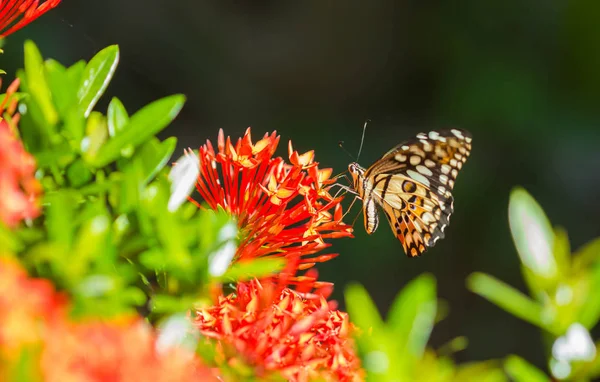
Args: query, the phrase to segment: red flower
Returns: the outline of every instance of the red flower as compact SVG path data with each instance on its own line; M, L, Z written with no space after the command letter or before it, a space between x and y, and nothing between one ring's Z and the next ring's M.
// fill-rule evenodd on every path
M337 310L334 302L327 302L326 298L331 290L331 284L316 282L316 271L310 270L296 290L281 288L270 282L262 283L256 280L246 283L238 283L237 292L221 298L215 306L197 311L194 318L195 323L205 337L216 339L218 352L215 361L221 368L225 366L246 365L253 368L253 375L261 378L277 372L289 381L306 381L316 379L328 381L361 381L364 377L351 335L353 328L346 313Z
M0 380L9 380L19 368L26 367L28 373L42 375L44 381L78 382L149 381L216 381L211 370L201 365L192 352L174 348L161 352L156 349L156 333L139 317L130 317L101 321L74 322L69 319L66 299L55 291L48 280L29 278L17 263L1 256L0 261L0 355ZM28 351L29 356L38 357L23 365L23 351ZM38 370L28 370L33 365L38 365Z
M38 216L40 211L38 198L41 192L41 186L34 176L36 169L35 158L26 152L20 140L15 126L19 119L18 113L8 120L0 120L0 160L0 220L10 227L14 227L22 220L26 218L34 218ZM18 78L7 89L6 96L0 105L0 116L4 116L4 114L13 115L16 108L16 100L11 97L18 89L19 83Z
M0 257L0 308L0 380L4 380L2 373L1 361L16 361L22 349L40 342L44 335L43 326L53 321L62 316L65 301L63 297L55 293L54 289L49 281L29 278L21 267L15 262L4 257ZM7 255L0 250L0 256Z
M215 361L222 369L230 367L243 377L255 376L264 377L277 373L292 381L305 381L317 378L333 381L347 381L362 380L363 376L350 334L352 328L346 313L336 310L336 302L325 300L331 293L333 284L316 281L316 270L310 269L304 276L296 276L298 270L310 268L317 262L327 261L337 255L327 254L309 257L329 246L324 239L351 236L352 228L342 222L341 198L333 198L326 190L336 179L331 179L332 169L319 169L314 159L314 151L299 155L289 143L289 163L274 155L279 139L276 133L266 134L260 142L252 143L249 130L235 145L219 131L217 153L209 140L199 151L199 174L196 187L204 201L213 209L222 208L236 217L241 235L241 242L234 257L234 262L264 256L278 256L287 259L286 268L276 277L237 283L237 292L224 297L220 289L214 306L197 310L193 317L195 323L205 337L216 340L218 352ZM295 290L289 289L288 285L295 285Z
M45 0L40 4L40 0L0 0L0 31L4 31L0 35L1 37L5 37L29 24L48 11L56 7L62 0Z
M277 256L289 259L300 258L299 269L309 268L317 262L327 261L338 254L325 254L314 257L308 257L329 246L323 239L352 236L352 228L342 222L341 198L333 199L326 188L336 180L331 178L332 169L319 169L313 151L300 155L289 146L290 164L280 157L273 157L279 141L277 133L267 134L260 141L252 143L249 127L243 137L234 145L229 137L225 140L223 130L219 132L217 153L209 141L199 149L199 174L196 187L204 201L213 209L222 208L236 216L242 239L233 261L239 261L264 256ZM199 208L201 203L192 200Z
M156 349L156 338L150 326L137 317L118 321L77 323L63 321L51 328L45 342L45 348L42 354L41 367L45 381L52 382L87 381L92 382L161 381L217 381L211 370L201 365L193 353L182 349L172 349L160 354Z

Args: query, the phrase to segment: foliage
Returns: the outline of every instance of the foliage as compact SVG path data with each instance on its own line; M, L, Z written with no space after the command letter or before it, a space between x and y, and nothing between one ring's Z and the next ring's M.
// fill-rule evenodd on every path
M10 139L13 157L32 155L38 165L30 192L23 188L35 206L15 224L0 221L0 283L6 292L0 298L0 378L11 380L44 380L44 376L73 377L68 355L85 358L87 341L111 351L113 366L126 359L132 370L148 366L145 375L158 378L149 365L162 358L161 371L168 365L181 375L217 375L225 380L278 379L344 380L503 381L549 381L553 378L576 381L600 377L600 356L589 332L600 320L600 301L593 295L600 287L600 240L595 240L572 254L565 230L552 227L539 204L524 190L517 187L510 196L509 223L529 295L487 274L473 273L467 280L467 288L540 329L545 343L549 373L544 372L515 354L504 359L455 364L451 355L467 347L466 338L458 337L436 350L427 345L434 326L448 314L438 299L435 277L426 273L409 282L396 296L385 321L364 287L354 283L344 291L348 315L328 299L333 285L318 280L314 267L302 275L297 273L334 258L336 253L311 256L330 245L323 240L351 236L351 228L342 222L341 199L329 196L332 169L318 169L313 152L298 154L289 144L289 162L273 156L280 138L274 133L253 144L249 132L235 144L220 132L216 151L209 141L196 153L186 153L172 170L167 167L177 145L174 137L162 141L155 137L176 118L186 99L181 93L158 99L130 115L120 100L113 97L104 113L97 107L119 64L119 47L109 45L87 62L81 61L67 67L53 60L45 60L33 41L25 42L24 68L17 73L21 92L12 86L2 98L1 139ZM192 349L213 369L193 362L177 369L179 353L171 352L167 361L159 355L158 347ZM204 201L182 204L195 185ZM142 322L153 329L149 334L138 330ZM10 168L11 174L23 178L21 169ZM69 347L60 345L62 339L69 339Z
M25 68L17 73L21 83L19 133L25 148L37 159L38 169L36 176L44 188L42 216L12 230L0 222L0 254L16 258L32 276L48 279L72 300L71 315L80 319L84 317L109 318L141 312L152 322L159 323L178 313L185 313L195 304L209 303L208 289L211 283L230 278L227 274L216 280L208 273L210 257L237 236L234 221L224 211L198 210L192 203L172 212L167 207L171 192L166 165L175 148L176 138L161 141L154 136L174 119L185 102L184 95L173 95L153 102L130 116L118 98L112 98L105 115L94 108L108 86L118 64L119 50L117 46L106 47L88 62L80 61L67 68L53 60L43 61L41 53L32 41L25 43ZM254 274L269 272L273 265L257 263L251 266Z
M516 248L522 263L522 271L532 298L489 275L474 272L467 280L468 288L514 315L540 328L547 347L548 367L554 378L573 381L589 380L600 376L600 358L598 354L598 342L594 345L588 331L594 327L600 318L600 301L593 296L600 286L600 241L596 239L571 255L566 233L560 228L553 229L541 208L525 190L517 187L511 194L509 209L509 221ZM467 381L474 380L505 381L508 377L516 381L552 381L548 375L515 354L508 356L502 361L488 361L455 365L446 354L466 347L465 339L459 337L437 351L427 347L427 341L435 323L443 317L436 296L435 278L427 274L423 274L408 284L397 296L390 309L387 320L383 320L366 291L360 285L352 285L347 288L345 296L351 319L362 331L357 340L364 367L370 380L392 381L403 380Z
M118 46L109 46L101 51L87 63L80 61L67 68L52 60L44 61L33 41L25 43L25 68L18 73L22 91L27 94L22 100L20 131L26 148L38 161L38 177L45 189L43 203L46 213L31 226L15 231L9 241L2 242L2 247L18 255L31 274L50 279L74 298L76 314L110 315L147 308L153 320L187 309L198 297L198 286L209 283L208 256L224 244L219 238L219 232L229 225L230 218L222 212L199 211L191 205L172 213L166 208L171 193L165 165L175 149L176 138L161 141L153 136L175 118L186 99L181 95L169 96L151 103L130 116L118 98L112 98L105 115L93 109L110 82L119 61ZM10 237L6 232L1 237Z
M256 323L261 325L268 316L270 297L263 292L269 284L268 278L283 267L303 267L311 261L326 261L336 255L329 254L296 263L300 255L313 254L327 246L322 237L351 236L348 226L332 221L334 214L341 217L340 199L320 203L328 194L322 189L331 169L319 170L311 157L289 151L294 165L262 155L261 142L249 150L258 154L257 162L268 160L280 184L287 182L285 196L268 196L272 205L281 207L275 215L278 223L295 227L275 235L270 228L276 225L269 217L259 177L252 183L257 193L257 224L240 226L246 231L238 231L238 220L226 204L205 209L199 202L182 204L180 187L194 186L200 165L196 154L185 155L171 171L166 165L175 150L176 138L159 141L155 136L175 118L185 102L184 95L173 95L153 102L130 115L118 97L111 100L105 113L98 110L98 103L116 71L119 59L119 47L110 46L100 51L89 62L79 61L68 68L53 60L44 60L34 42L25 43L25 67L17 73L21 86L20 93L8 92L3 98L19 105L19 114L4 113L5 123L21 144L17 147L37 160L36 178L43 190L41 215L30 217L14 228L0 222L0 255L17 261L30 276L49 281L69 300L65 307L70 318L60 318L61 325L43 325L38 340L58 336L81 338L80 332L97 331L117 340L135 329L117 323L139 315L161 330L158 338L143 338L148 341L195 348L211 365L220 352L213 342L199 341L197 332L186 317L184 326L170 324L198 309L210 307L230 282L242 289L244 280L266 279L256 293L257 302L266 303L267 315ZM354 356L347 317L323 299L331 285L302 277L290 277L289 282L313 292L317 300L303 305L308 296L286 288L287 282L272 283L272 297L287 296L295 299L290 309L305 306L297 319L326 330L328 322L335 322L340 333L330 332L327 338L337 342L350 361L337 369L349 376L361 363ZM249 377L248 370L235 365L220 364L220 375L232 379ZM260 257L254 253L262 246L270 246L275 256L289 247L291 256L286 263L276 256ZM33 358L26 364L9 368L8 376L20 376L36 363ZM316 341L313 347L319 355L330 354L328 363L337 360L336 354ZM118 345L105 339L98 345L122 351ZM229 264L235 251L244 253L244 260ZM61 350L46 343L42 361L48 352ZM44 376L60 374L55 367L49 371L42 366ZM269 150L272 155L279 139L273 135ZM58 316L62 317L62 304L52 303ZM299 196L303 193L301 200L288 207L287 201ZM287 369L280 372L291 376L304 373ZM257 228L265 229L259 240L252 232ZM298 223L313 215L311 219L299 230ZM318 319L325 311L330 315L329 321ZM73 357L81 350L64 348ZM232 157L226 166L237 166L237 159ZM240 166L242 174L253 166ZM19 303L11 299L6 306L11 306ZM114 364L104 364L104 368L115 368ZM216 189L217 197L224 191Z
M475 362L457 366L450 357L451 353L461 350L466 346L466 340L460 336L436 352L426 346L435 323L442 318L437 300L435 279L430 274L423 274L412 281L397 295L391 307L386 322L381 318L374 304L363 287L356 285L349 286L345 292L346 302L351 319L363 330L357 340L368 376L368 380L387 381L409 380L438 381L506 381L505 376L496 361Z
M522 188L512 190L509 206L509 221L514 242L522 264L521 269L531 297L489 275L478 273L472 274L467 281L469 289L496 304L510 313L542 329L549 369L555 378L573 380L587 380L600 377L600 357L588 331L595 327L600 317L600 300L594 296L600 285L600 242L597 238L572 254L566 232L560 228L553 228L539 204ZM550 381L543 373L518 357L510 356L505 362L506 371L517 381L526 380Z

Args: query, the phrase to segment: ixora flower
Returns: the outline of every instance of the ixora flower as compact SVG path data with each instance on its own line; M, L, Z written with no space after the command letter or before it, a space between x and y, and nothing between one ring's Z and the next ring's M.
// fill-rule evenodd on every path
M44 323L52 322L62 315L65 301L64 297L56 293L48 280L30 279L17 262L7 257L1 257L7 254L0 253L0 290L4 291L0 295L0 380L4 380L2 370L2 362L17 361L21 349L40 342L44 334L42 327Z
M15 380L15 375L40 376L40 380L61 382L76 381L102 382L107 381L216 381L211 369L202 365L192 352L182 348L171 347L165 350L159 349L156 332L139 317L129 316L106 320L71 321L68 316L68 305L65 296L58 294L48 280L30 278L16 262L3 256L0 260L0 287L3 292L0 296L0 380Z
M352 228L342 222L341 198L332 198L327 188L335 182L331 169L319 169L313 150L301 155L288 145L289 163L280 157L273 157L279 141L277 133L267 134L258 142L252 143L249 128L243 137L234 144L219 131L217 151L209 141L198 150L198 176L196 188L210 209L223 209L236 218L240 235L240 244L233 257L233 261L243 261L266 256L284 257L287 261L285 268L274 277L237 283L236 292L226 296L219 292L214 306L199 308L192 313L192 320L205 338L217 340L217 356L213 361L222 368L234 368L239 376L269 377L277 375L292 381L324 380L329 381L358 381L364 378L351 336L353 328L346 313L336 310L335 302L326 300L334 286L330 283L317 281L317 273L312 265L334 258L335 254L314 255L330 245L324 239L352 236ZM298 276L297 271L307 269L306 274ZM200 202L190 199L200 208L204 208ZM183 181L182 186L185 190L190 185Z
M22 141L19 139L16 127L19 118L18 114L14 115L17 100L12 97L18 88L19 84L18 78L8 87L6 95L0 104L0 116L9 118L0 120L0 160L0 221L10 227L16 226L20 221L37 217L40 213L39 202L39 196L41 192L41 186L34 176L36 168L35 160L32 155L25 151Z
M327 381L362 381L364 376L351 336L353 328L346 313L335 309L335 302L325 300L331 291L331 284L316 282L316 270L310 269L295 290L283 287L267 280L263 282L256 280L246 283L238 283L236 293L220 297L217 305L194 312L194 322L205 337L217 340L217 356L214 361L222 367L241 365L252 368L254 376L267 378L277 374L290 381L322 380Z
M40 2L40 0L0 0L0 32L1 30L0 36L5 37L15 32L32 22L45 13L59 5L62 0L47 0Z
M156 336L151 327L136 316L112 321L108 323L95 321L74 323L66 321L53 325L45 341L45 347L42 353L41 367L45 380L50 382L75 381L165 381L217 381L211 370L200 364L199 360L192 352L179 348L172 348L165 352L157 351Z
M298 154L289 142L289 164L282 158L273 156L280 140L274 131L253 144L249 127L244 136L234 145L229 137L225 139L222 129L219 133L217 152L210 141L199 148L198 157L199 164L196 188L210 209L222 208L237 218L241 241L232 261L242 261L265 256L275 256L289 259L300 258L298 269L308 269L318 262L326 261L338 255L326 254L309 257L330 246L324 239L352 236L352 228L342 222L341 198L333 198L326 189L336 180L331 178L332 169L320 169L314 159L314 151ZM189 199L200 208L204 208L200 202Z

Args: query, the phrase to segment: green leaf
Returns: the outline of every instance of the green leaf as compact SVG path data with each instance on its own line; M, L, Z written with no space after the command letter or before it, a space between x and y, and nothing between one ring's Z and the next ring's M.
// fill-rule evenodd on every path
M102 95L110 82L118 64L119 58L119 49L117 45L111 45L98 52L90 61L86 66L82 76L77 96L79 101L80 109L85 117L87 118Z
M522 262L529 269L537 276L542 279L552 279L556 277L557 273L557 265L552 252L554 244L554 234L551 225L539 204L522 188L516 188L511 192L509 204L509 220L512 236L516 247Z
M473 292L487 299L515 316L553 333L555 332L551 326L543 318L543 307L514 288L486 274L476 272L467 277L467 287ZM555 335L561 335L557 330Z
M75 291L80 297L87 298L95 298L107 295L117 289L117 284L115 279L107 275L101 274L89 274L84 276L81 280L75 287Z
M124 106L121 101L117 97L113 97L108 107L107 114L108 124L108 128L110 137L114 137L118 132L122 131L127 124L129 120L129 116Z
M55 60L50 59L45 62L45 66L49 89L51 90L52 98L60 115L64 117L66 112L76 99L75 90L70 83L67 73L66 68Z
M441 356L449 356L460 351L465 350L468 346L468 339L463 336L459 336L447 342L441 346L437 349L436 353Z
M169 124L177 115L183 106L186 98L182 95L173 95L156 101L146 106L133 115L128 124L102 147L98 152L96 156L89 159L90 163L97 167L102 167L110 163L119 158L122 149L128 145L138 146L159 132Z
M77 90L78 82L75 82L65 67L53 60L47 60L45 65L49 86L51 90L53 100L58 112L64 123L64 131L68 132L70 137L75 140L75 146L76 148L84 133L85 119L77 111Z
M89 162L89 158L94 158L102 148L108 137L107 121L105 116L98 112L92 112L87 120L86 131L86 135L81 144L81 150L85 161Z
M76 202L73 193L65 190L46 195L44 201L47 206L46 211L46 223L49 239L53 242L63 244L66 248L70 248L74 239Z
M516 382L549 382L552 380L540 370L522 358L515 355L512 355L507 357L504 363L504 368L507 374Z
M27 249L23 257L25 259L24 263L29 264L34 264L42 277L48 278L52 277L57 285L63 286L67 277L66 273L64 271L65 263L68 263L68 257L70 254L70 247L58 241L51 242L47 241L43 241L35 244ZM50 267L40 267L41 264L48 265Z
M568 237L566 230L557 227L554 231L554 236L553 255L561 275L567 275L571 268L571 252L570 245Z
M135 312L135 307L143 307L147 302L147 296L142 290L136 287L128 286L128 282L135 281L140 277L133 270L132 266L120 264L114 272L106 273L97 273L94 268L89 270L81 280L77 280L71 289L74 305L71 311L72 317L76 318L93 317L94 319L115 317L125 314L131 314Z
M22 250L24 247L24 245L13 232L0 221L0 256L8 252L16 252Z
M124 170L120 190L119 204L117 210L120 214L132 211L137 209L139 211L139 206L140 194L142 190L143 169L141 160L137 157L134 157L132 161L130 161Z
M183 233L176 215L168 211L166 207L169 195L169 186L167 181L163 179L160 184L157 194L154 200L154 208L157 215L155 223L156 237L164 248L165 252L169 254L168 260L167 269L172 271L185 278L189 277L195 270L193 267L194 259L186 245L183 237Z
M248 261L239 261L230 266L225 273L218 279L224 282L237 281L245 281L254 278L259 278L267 276L280 271L284 267L286 263L285 259L275 258L259 258Z
M360 329L360 333L356 338L359 349L362 355L363 365L368 374L367 380L388 381L393 382L396 376L402 376L409 381L413 375L416 360L407 353L400 353L398 348L395 333L390 331L382 319L375 304L363 286L356 283L349 283L344 292L346 305L351 321Z
M173 153L176 147L177 138L171 137L162 142L155 138L151 139L142 145L137 155L142 162L143 166L143 183L146 184L167 164Z
M596 264L600 259L600 237L591 241L586 244L576 252L573 256L573 267L576 272L580 271L584 269L593 264Z
M165 253L159 248L154 247L144 251L139 254L139 263L148 269L157 271L159 270L163 270L167 261ZM130 242L127 242L126 245L131 246ZM146 243L138 243L140 244L144 244L144 248L146 245ZM128 249L127 247L127 252L133 252ZM135 248L133 249L139 250L139 248Z
M82 77L85 69L86 67L86 63L84 60L80 60L68 68L67 68L66 72L68 77L71 84L76 84L77 87L81 82Z
M384 327L384 323L380 315L376 306L362 285L354 283L350 283L346 288L344 293L347 310L353 323L365 331L369 330L371 327L374 330L380 329Z
M401 349L405 347L412 354L418 357L422 357L424 351L433 327L436 315L436 285L435 278L429 274L423 274L412 281L399 293L391 307L387 320L387 324L394 330L396 339Z
M72 187L78 188L88 183L92 178L92 174L85 164L81 159L78 159L69 166L67 170L67 178L69 182Z
M190 309L197 300L195 297L191 296L181 297L183 296L173 296L162 294L157 294L152 297L151 302L151 309L153 313L175 313L184 312Z
M218 248L223 244L231 239L230 228L231 226L238 227L233 216L222 208L218 208L217 210L207 209L198 211L195 227L198 240L198 247L201 252L205 254L204 258L208 259L208 254ZM227 230L223 231L226 226Z
M120 297L122 302L128 305L137 306L141 306L147 302L147 298L145 293L140 289L136 287L129 287L122 291L121 290Z
M41 112L46 123L53 126L58 122L58 115L53 104L49 86L46 79L42 56L36 45L31 40L25 41L25 73L27 80L27 87L29 92L37 104Z
M76 241L67 268L69 274L77 279L80 279L90 272L90 265L98 258L104 257L105 261L109 259L109 247L110 217L105 213L100 213L85 221L78 233Z
M589 271L584 280L584 285L586 285L584 296L577 296L581 298L581 306L576 320L589 330L591 330L597 324L600 319L600 299L596 298L597 291L600 290L600 267L597 266L589 270Z
M489 361L470 362L461 364L458 368L456 374L452 377L451 381L472 382L506 382L507 379L500 367L499 362L495 360L487 360Z
M53 166L57 166L63 168L70 164L76 158L76 153L72 152L71 148L67 142L63 142L56 145L51 149L44 150L39 152L35 154L37 164L39 169L47 169Z
M51 136L53 138L55 130L54 126L48 125L45 120L41 110L34 98L28 92L27 76L24 69L18 69L17 76L20 80L20 90L29 95L24 98L23 103L25 107L25 112L21 114L21 118L19 124L19 133L29 152L35 155L39 152L48 149L52 144Z

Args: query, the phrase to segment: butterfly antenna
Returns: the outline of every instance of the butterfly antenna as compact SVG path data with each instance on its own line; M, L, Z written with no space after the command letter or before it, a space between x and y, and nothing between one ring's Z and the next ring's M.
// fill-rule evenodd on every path
M343 146L344 142L345 141L339 141L338 144L341 149L349 156L354 160L354 158L352 154Z
M368 118L363 125L363 130L361 140L361 142L356 160L357 163L359 160L363 145L366 131L367 124L371 121Z

